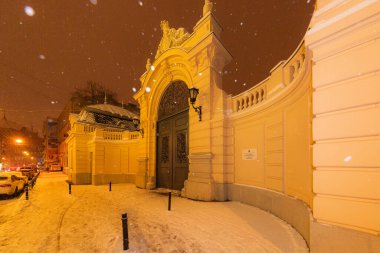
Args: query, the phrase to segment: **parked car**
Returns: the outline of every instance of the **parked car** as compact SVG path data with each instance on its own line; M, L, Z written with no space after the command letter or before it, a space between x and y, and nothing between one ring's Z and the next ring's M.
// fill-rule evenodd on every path
M27 167L31 167L34 172L37 173L37 166L34 164L29 164L31 165L27 165Z
M45 169L46 168L42 165L37 165L37 170L40 171L44 171Z
M51 164L49 170L50 171L61 171L61 166L58 164Z
M10 167L5 170L7 171L19 171L20 169L20 167Z
M24 181L23 179L18 177L15 175L8 173L0 173L0 194L4 194L10 196L15 195L19 192L23 190L24 186Z
M30 167L24 167L20 168L20 170L24 176L27 176L29 180L33 179L34 175L34 170Z
M20 178L24 180L24 185L28 184L29 179L28 178L26 175L25 177L21 171L11 171L9 172L2 172L8 174L15 175Z

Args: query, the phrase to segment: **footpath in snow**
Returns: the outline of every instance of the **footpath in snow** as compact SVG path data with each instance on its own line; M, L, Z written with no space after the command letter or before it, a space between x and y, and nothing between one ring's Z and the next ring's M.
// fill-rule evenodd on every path
M17 253L30 252L65 252L70 253L83 252L230 252L252 252L259 253L263 252L272 253L281 252L298 253L309 252L306 244L300 235L290 226L276 217L257 208L236 202L201 202L173 196L172 201L172 211L167 210L167 195L157 193L137 188L130 184L114 184L110 193L108 186L72 185L72 194L68 195L68 188L65 175L58 173L42 173L39 178L35 187L30 193L28 201L23 194L18 199L4 200L0 201L0 252L4 253L13 252ZM123 251L123 244L121 220L121 213L128 213L129 244L130 250Z

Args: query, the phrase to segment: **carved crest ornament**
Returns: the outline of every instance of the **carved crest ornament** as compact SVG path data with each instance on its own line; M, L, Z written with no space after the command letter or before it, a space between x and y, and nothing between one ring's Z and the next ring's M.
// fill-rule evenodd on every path
M156 53L155 58L156 59L163 53L170 48L177 47L179 46L186 40L190 37L190 34L183 28L174 29L176 28L170 28L169 23L168 21L164 20L160 22L160 26L163 34ZM206 16L208 13L213 11L213 3L209 0L205 0L205 2L203 8L203 16ZM148 71L152 64L151 63L149 57L147 60L146 68Z
M163 32L163 36L159 44L155 58L156 59L164 52L168 49L174 47L180 46L185 40L189 38L190 34L186 32L184 28L180 28L176 29L174 28L170 28L169 25L168 21L162 20L160 26Z

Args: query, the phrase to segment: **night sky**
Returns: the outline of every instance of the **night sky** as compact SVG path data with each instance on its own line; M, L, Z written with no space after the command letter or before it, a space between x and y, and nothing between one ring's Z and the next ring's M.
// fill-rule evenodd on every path
M75 88L85 86L88 80L93 80L116 92L119 101L134 102L132 88L140 88L139 77L145 70L146 60L149 56L153 60L161 37L160 20L169 20L170 27L184 27L189 33L201 17L204 0L43 0L0 0L0 109L5 110L8 119L41 131L43 121L48 115L57 117ZM301 41L308 27L314 7L314 0L214 0L214 14L224 29L221 40L234 58L224 71L224 86L227 93L237 94L261 81L278 62L289 57Z

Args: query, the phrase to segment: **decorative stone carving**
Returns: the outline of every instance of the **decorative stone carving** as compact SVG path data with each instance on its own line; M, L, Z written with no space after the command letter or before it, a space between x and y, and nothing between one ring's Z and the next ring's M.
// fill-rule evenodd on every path
M209 0L205 0L205 3L203 9L203 15L204 17L207 13L212 12L213 8L213 3Z
M160 24L163 34L163 36L159 44L157 52L155 58L156 59L164 52L168 49L174 47L180 46L185 40L189 38L190 34L186 32L184 28L174 29L176 28L170 28L169 25L168 21L163 20L165 21L161 21L161 26Z
M152 63L151 65L151 62L149 57L147 60L146 66L146 70L149 71L151 67Z
M158 119L162 119L174 114L182 111L188 108L189 106L188 97L189 99L189 92L187 86L184 82L180 81L176 81L169 85L169 86L166 90L161 99L158 111Z

